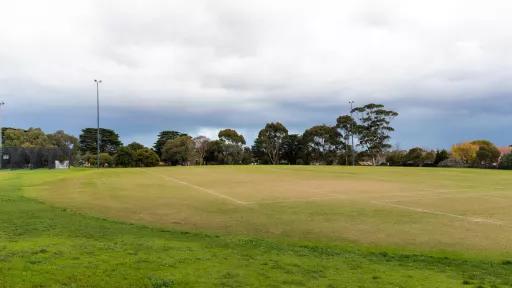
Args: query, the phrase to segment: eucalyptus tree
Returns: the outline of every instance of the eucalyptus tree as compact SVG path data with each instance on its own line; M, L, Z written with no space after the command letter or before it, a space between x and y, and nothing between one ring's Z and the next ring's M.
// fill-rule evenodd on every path
M355 128L354 132L357 132L359 145L363 148L366 153L371 157L373 165L376 165L376 159L387 149L391 147L391 146L388 142L390 138L390 133L394 131L394 128L390 126L391 120L398 116L398 113L394 111L384 109L384 105L371 103L363 106L354 108L351 112L355 113L359 116L357 120L358 124Z
M339 131L334 127L323 125L317 125L306 130L302 137L305 155L311 162L318 164L333 164L336 162L340 149L344 143L341 139Z
M224 129L219 131L218 136L222 144L222 161L226 164L241 164L244 156L244 147L243 147L246 143L244 136L233 129Z
M207 155L208 146L210 139L204 136L198 136L194 138L193 139L197 156L200 165L203 165L205 161L206 153Z
M260 130L258 135L257 140L260 145L260 149L267 155L271 163L275 165L280 163L280 156L282 152L282 146L285 139L288 134L287 128L282 124L278 122L272 122L266 124L264 128Z

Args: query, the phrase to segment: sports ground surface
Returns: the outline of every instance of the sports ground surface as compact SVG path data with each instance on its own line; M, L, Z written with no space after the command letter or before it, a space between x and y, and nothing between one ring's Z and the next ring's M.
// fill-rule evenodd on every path
M507 171L464 169L310 166L211 166L138 169L75 169L68 171L24 171L0 173L0 287L395 287L512 287L512 175Z

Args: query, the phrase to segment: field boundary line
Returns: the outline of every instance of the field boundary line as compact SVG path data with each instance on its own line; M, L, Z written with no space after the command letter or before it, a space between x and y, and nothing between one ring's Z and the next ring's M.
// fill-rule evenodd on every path
M501 221L500 221L489 219L474 217L465 216L456 214L449 213L438 211L426 209L412 207L398 204L382 202L378 201L372 201L370 202L376 204L381 205L385 205L400 208L417 212L432 214L437 215L447 216L461 219L468 220L474 222L491 224L508 226L510 227L511 226L507 224Z
M152 173L148 171L144 170L143 169L144 172L162 177L163 178L167 179L180 184L194 188L194 189L202 191L214 196L225 199L229 200L238 204L245 205L250 204L250 202L248 202L242 201L232 197L214 191L191 183L186 182L181 180L167 175L163 175L159 173Z

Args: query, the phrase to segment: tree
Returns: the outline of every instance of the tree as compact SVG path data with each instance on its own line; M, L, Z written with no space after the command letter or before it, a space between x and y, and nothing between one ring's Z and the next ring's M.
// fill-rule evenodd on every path
M137 150L135 153L135 165L138 167L153 167L158 166L160 160L157 154L152 150L148 148L144 148Z
M501 157L501 159L498 167L501 169L508 169L508 170L512 169L512 153L508 153Z
M279 164L279 157L280 159L282 145L285 138L288 134L288 131L285 126L278 122L273 123L267 123L265 127L259 133L257 139L261 149L268 157L273 165Z
M262 147L263 146L262 141L262 139L258 138L256 138L252 147L251 148L253 157L257 162L259 164L270 164L271 162L269 158L267 152L266 154Z
M437 150L435 154L434 164L436 167L440 163L448 159L449 159L449 155L447 151L444 149L442 150Z
M394 150L389 152L388 152L386 156L386 162L391 166L399 166L403 165L406 160L406 154L404 151L398 150Z
M181 136L187 136L187 134L176 131L171 131L165 130L167 131L161 131L158 136L158 138L153 147L155 151L158 155L161 159L162 157L162 149L166 143L170 140L173 140Z
M137 142L133 142L129 144L126 147L131 150L135 152L139 151L137 150L145 149L145 146Z
M304 151L306 152L308 159L315 163L333 164L336 160L337 153L338 153L343 142L341 140L340 134L336 128L325 125L318 125L306 130L303 135Z
M62 149L66 149L67 150L71 148L76 148L77 150L79 145L78 139L74 136L67 134L62 130L59 130L54 133L50 134L47 134L47 136L51 145Z
M456 144L452 146L451 151L452 156L456 159L461 161L466 165L471 165L475 162L477 154L478 149L479 151L479 146L475 144L472 144L468 142L465 143L457 144Z
M57 147L53 146L48 137L40 128L30 128L26 130L13 128L9 128L4 130L3 138L4 146L9 147L40 148Z
M202 165L204 164L209 142L210 142L210 139L204 136L198 136L194 138L193 139L193 140L195 144L195 148L198 160L199 160L199 164Z
M245 145L246 143L245 138L235 130L233 129L224 129L218 132L218 134L219 140L224 141L224 142L239 145Z
M240 134L236 131L232 129L224 129L219 131L218 135L219 139L223 144L222 145L223 163L228 164L241 164L242 162L244 151L243 145L247 144L246 143L245 138Z
M223 157L222 155L223 163L226 164L242 164L242 162L244 155L244 148L243 146L238 144L228 143L221 141L222 145L221 146Z
M476 166L483 167L491 167L497 164L501 155L501 153L495 145L491 142L487 140L475 140L470 142L471 144L478 145L478 150L476 154Z
M100 128L100 153L107 153L111 155L115 154L119 148L123 145L119 139L119 135L110 129ZM84 128L82 132L79 137L79 141L80 151L83 153L97 154L97 128Z
M60 152L58 153L62 156L57 159L60 161L68 159L71 162L76 164L78 162L74 161L79 158L78 157L80 150L78 138L72 135L66 134L63 130L59 130L55 132L47 135L51 146L56 147ZM71 156L71 159L67 158Z
M350 137L355 131L356 126L357 128L357 124L351 115L343 115L339 117L338 117L336 123L337 121L336 127L338 130L341 136L344 140L346 149L345 153L345 164L347 164L348 166L349 161L348 156L353 154L353 148L350 142Z
M423 166L424 156L425 152L426 153L423 149L419 147L415 147L415 148L410 149L407 153L404 158L404 164L408 165L409 166Z
M106 153L100 153L100 167L112 167L113 165L113 158L110 154ZM84 155L83 160L91 166L96 166L97 158L96 160L96 155L95 155L88 153Z
M435 166L434 161L435 161L436 153L433 151L426 151L423 156L423 166L426 166L431 167Z
M301 157L303 150L302 139L300 135L294 134L290 134L283 138L281 153L281 158L289 164L294 165L298 163Z
M132 167L136 166L136 162L135 155L136 152L131 149L127 147L121 147L115 155L113 159L114 165L117 167Z
M179 136L173 140L169 140L162 149L162 160L173 165L190 165L194 160L196 156L195 151L195 144L190 136Z
M244 147L241 162L241 164L243 164L247 165L253 163L253 156L251 148L247 147Z
M205 162L208 164L224 164L224 154L223 147L225 143L223 141L219 140L216 140L208 142L207 147L205 158Z
M390 125L392 119L399 115L394 111L384 109L384 105L371 103L364 106L354 108L352 112L359 113L358 125L354 128L358 135L359 145L363 147L366 153L371 157L373 165L376 165L376 158L386 149L392 147L387 143L390 138L389 133L395 130Z

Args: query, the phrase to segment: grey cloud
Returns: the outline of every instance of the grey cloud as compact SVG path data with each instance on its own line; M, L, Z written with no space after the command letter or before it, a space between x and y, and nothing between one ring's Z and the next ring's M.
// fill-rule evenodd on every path
M400 112L393 141L409 146L421 144L433 147L444 147L467 138L488 138L503 145L509 143L505 130L510 129L508 111L512 89L512 58L508 57L512 42L511 22L509 14L512 4L507 0L475 1L328 1L269 1L198 0L160 1L72 1L56 0L45 2L22 0L6 2L0 13L0 27L10 27L0 31L0 98L7 102L4 119L11 126L39 126L51 130L62 128L77 133L82 127L94 125L94 85L91 79L104 79L101 89L104 124L119 129L125 139L149 139L161 129L180 129L192 133L226 127L243 129L252 136L268 121L282 121L294 131L300 132L309 126L320 123L332 124L338 115L348 110L347 103L350 98L358 103L380 102Z

